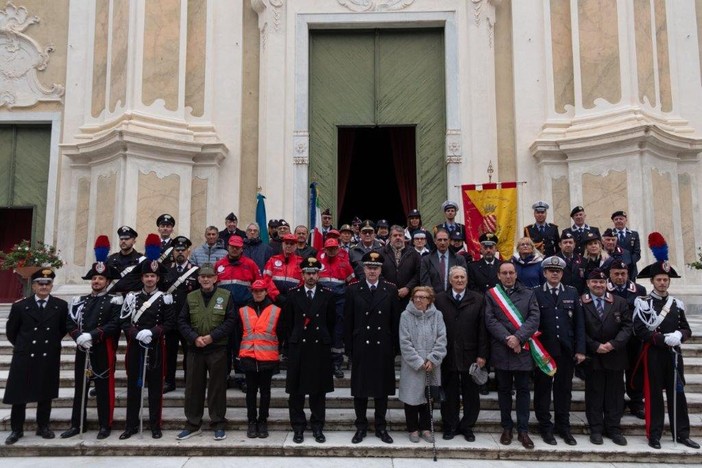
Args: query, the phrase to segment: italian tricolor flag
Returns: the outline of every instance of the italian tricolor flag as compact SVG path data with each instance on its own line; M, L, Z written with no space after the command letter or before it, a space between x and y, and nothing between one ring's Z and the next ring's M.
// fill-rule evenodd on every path
M554 359L548 353L538 338L541 332L537 331L533 336L528 339L527 346L538 368L547 375L552 376L556 373L557 367ZM520 328L525 320L519 311L514 305L504 290L502 286L498 284L493 288L489 289L488 293L497 304L505 315L515 328Z

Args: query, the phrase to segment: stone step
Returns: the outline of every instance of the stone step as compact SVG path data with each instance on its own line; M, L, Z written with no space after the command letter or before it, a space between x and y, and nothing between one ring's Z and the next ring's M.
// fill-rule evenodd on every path
M219 457L230 456L307 457L353 457L361 462L360 457L386 457L414 459L413 464L424 466L423 462L415 459L432 457L432 446L422 440L417 445L408 441L405 432L393 432L394 444L384 444L372 434L359 444L350 444L353 431L326 432L327 441L323 444L316 443L307 430L303 444L292 443L292 433L288 430L272 431L268 439L248 439L242 430L229 430L225 440L215 442L210 431L184 441L176 441L177 429L163 432L163 438L155 441L147 431L142 439L137 435L125 441L117 439L120 431L116 431L107 439L101 441L95 440L95 432L87 432L83 441L79 438L45 440L25 431L25 437L15 444L3 448L3 456L93 456L150 456ZM591 445L586 435L575 435L578 445L570 448L561 441L555 446L546 445L539 437L532 437L536 448L526 451L515 439L509 447L499 444L499 433L476 433L476 441L470 444L461 438L446 441L437 436L437 459L510 460L517 466L520 461L567 462L596 462L604 464L637 462L648 464L689 464L700 463L700 451L679 445L675 448L670 440L662 440L662 450L651 450L643 436L628 436L628 446L620 447L606 439L602 446ZM456 466L470 466L468 461L461 464ZM325 466L311 462L310 466Z
M353 409L343 408L327 408L325 431L354 431L355 414ZM498 410L481 410L475 429L475 433L498 433L502 431L500 424L500 415ZM165 407L162 413L162 428L169 430L183 429L185 422L183 408ZM277 431L285 431L290 429L288 408L271 408L268 421L269 429ZM248 422L245 408L237 407L227 409L227 430L245 430ZM644 421L627 414L620 421L624 435L645 435ZM57 431L65 430L70 426L71 408L54 408L51 416L52 428ZM388 430L402 433L405 429L405 418L403 409L389 407L387 415ZM571 412L571 431L577 434L587 434L589 430L586 421L585 413L581 411ZM694 438L702 437L702 415L690 415L691 433ZM118 431L125 427L126 407L115 408L113 428ZM0 430L10 430L10 408L0 408ZM90 430L97 430L97 409L90 407L88 411L87 425ZM32 431L36 429L35 413L34 409L28 409L25 431ZM538 434L537 422L532 412L530 419L530 432ZM440 428L440 412L435 408L434 415L438 432ZM669 437L667 415L664 437ZM148 425L148 408L145 407L145 425ZM203 425L207 428L208 420L206 409ZM372 401L368 413L372 425Z
M353 409L353 401L349 388L338 388L333 392L327 394L327 409ZM184 408L184 389L178 387L176 390L163 395L163 408ZM75 389L62 387L59 391L59 397L53 400L53 408L71 408ZM288 395L282 387L274 387L271 391L271 408L288 408ZM227 408L246 408L245 394L237 389L228 389L227 394ZM702 418L702 395L695 393L687 394L689 414ZM498 400L496 391L480 397L482 410L499 410ZM585 411L585 400L584 391L574 391L571 407L572 412ZM124 408L127 404L127 392L126 387L117 387L115 391L115 408ZM403 403L395 396L390 396L388 408L403 409ZM88 408L95 408L95 398L90 398L88 402ZM8 408L11 406L0 403L0 408ZM35 404L31 403L27 407L35 407Z

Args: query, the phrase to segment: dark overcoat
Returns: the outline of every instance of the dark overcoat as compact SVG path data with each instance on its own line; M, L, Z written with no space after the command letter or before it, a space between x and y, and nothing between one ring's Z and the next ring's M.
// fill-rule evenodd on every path
M584 317L579 295L574 287L559 284L557 300L552 294L547 283L535 289L536 298L540 308L539 339L551 356L555 358L562 356L573 357L576 353L585 354L586 350Z
M490 264L487 263L484 258L468 264L468 274L469 280L468 287L472 290L483 293L496 285L498 281L497 277L497 273L500 261L496 259Z
M594 301L590 294L586 293L581 297L585 321L587 354L591 359L592 369L623 370L627 369L629 365L626 346L632 334L632 316L625 300L610 293L605 293L604 314L601 320ZM599 345L608 342L613 345L614 350L603 354L597 352Z
M287 340L288 352L286 390L287 394L311 394L328 393L334 390L332 370L331 349L336 317L335 295L328 289L317 285L312 301L307 297L305 287L301 286L290 290L281 317L283 321L282 331Z
M20 404L48 400L58 397L60 368L61 342L66 332L68 309L66 301L52 296L48 297L44 310L40 310L33 295L13 304L11 308L6 327L6 336L13 346L13 353L3 401L6 404Z
M351 394L355 397L386 397L395 393L395 355L399 353L399 325L400 313L396 287L380 278L376 292L371 293L366 280L352 285L347 289L344 310L344 319L345 351L351 358L352 365L351 386Z
M534 367L534 362L529 350L524 347L528 340L538 329L540 317L538 304L533 290L525 287L517 282L509 298L521 314L524 321L519 328L514 326L500 308L498 304L490 295L486 293L486 307L485 314L486 326L491 338L491 365L497 369L511 371L531 371ZM512 334L519 339L522 349L519 353L515 353L507 344L506 338Z
M489 341L484 319L485 300L483 295L466 289L463 293L460 302L456 302L451 291L444 292L437 295L435 301L435 306L442 314L446 325L447 339L447 354L442 363L442 372L468 372L472 363L479 357L487 360L489 356Z

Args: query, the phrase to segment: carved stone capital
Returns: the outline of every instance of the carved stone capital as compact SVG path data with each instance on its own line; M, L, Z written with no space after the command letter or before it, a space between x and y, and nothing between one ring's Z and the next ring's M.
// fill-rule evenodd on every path
M259 19L259 26L262 36L262 40L265 40L265 32L269 21L272 23L275 31L280 31L283 20L283 14L284 0L251 0L252 8L258 13Z
M309 164L309 131L295 131L293 135L293 163L297 165L298 164Z
M415 0L336 0L340 5L354 12L371 12L394 11L406 8L413 4Z
M456 129L448 129L446 133L446 164L458 164L462 162L462 147L461 134L460 130Z
M5 9L0 11L0 107L22 107L31 106L40 101L60 101L64 93L64 87L58 84L53 84L48 88L43 86L38 80L37 71L45 70L49 60L49 54L54 50L52 45L47 45L43 47L23 32L27 29L41 20L35 16L30 17L26 8L16 6L8 2Z

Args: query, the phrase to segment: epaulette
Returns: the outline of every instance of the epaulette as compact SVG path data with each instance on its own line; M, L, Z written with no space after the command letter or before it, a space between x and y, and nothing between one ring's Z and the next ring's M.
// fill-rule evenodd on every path
M112 298L110 301L111 304L120 305L122 305L124 301L122 297L123 296L116 295L112 297Z
M397 287L397 285L395 283L385 280L385 283L391 285L395 287Z
M590 303L591 303L594 301L589 293L586 293L581 296L581 300L583 304Z
M21 297L23 298L18 299L15 301L13 302L16 303L17 303L26 299L26 297Z
M164 304L169 305L173 304L173 298L171 294L164 294L162 297Z
M332 292L331 289L328 288L324 286L318 286L320 289L325 291Z

